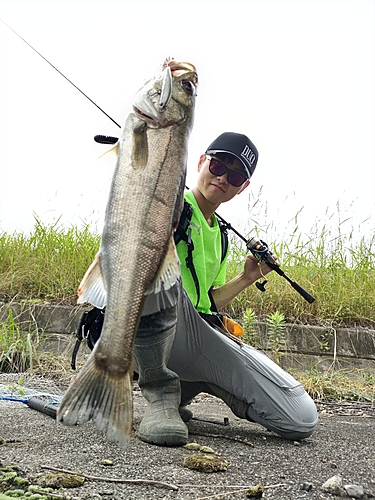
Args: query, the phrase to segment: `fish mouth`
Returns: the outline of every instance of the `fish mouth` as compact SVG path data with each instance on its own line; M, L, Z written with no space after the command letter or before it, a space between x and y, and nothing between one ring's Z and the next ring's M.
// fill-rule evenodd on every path
M169 66L163 67L161 74L157 79L161 84L161 90L157 91L155 88L155 80L150 80L139 92L136 97L136 101L133 105L133 110L138 117L146 122L151 127L159 127L163 121L163 114L171 98L172 92L172 75Z
M152 126L157 126L160 124L161 118L160 114L156 112L155 108L152 105L148 100L144 99L144 100L138 102L137 105L133 105L133 111L141 120L145 121Z
M140 90L137 94L133 107L134 112L138 118L146 122L150 127L154 128L168 126L175 122L167 119L164 113L172 97L173 80L182 78L185 73L190 73L193 85L197 86L198 79L195 67L191 64L186 62L177 62L171 58L167 58L162 65L159 73L157 77L148 81Z

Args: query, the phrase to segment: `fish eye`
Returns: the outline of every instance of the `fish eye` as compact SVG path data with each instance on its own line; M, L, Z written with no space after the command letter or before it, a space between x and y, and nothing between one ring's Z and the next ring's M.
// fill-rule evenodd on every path
M188 80L183 80L182 79L181 84L185 91L191 95L194 93L195 89L194 85Z

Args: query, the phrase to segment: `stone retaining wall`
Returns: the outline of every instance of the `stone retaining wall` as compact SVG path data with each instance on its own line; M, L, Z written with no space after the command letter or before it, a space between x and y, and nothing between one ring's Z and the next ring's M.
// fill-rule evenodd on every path
M334 363L336 368L359 368L375 374L375 330L357 327L347 328L337 328L303 325L287 324L285 336L286 342L286 351L282 357L282 365L286 368L293 367L303 369L326 369ZM43 332L48 338L45 348L60 354L70 354L75 342L74 335L81 315L85 308L81 306L52 305L47 303L14 302L9 304L0 303L0 323L8 321L9 310L11 308L14 320L24 332ZM267 324L258 322L258 344L261 349L271 351L273 347L267 335Z

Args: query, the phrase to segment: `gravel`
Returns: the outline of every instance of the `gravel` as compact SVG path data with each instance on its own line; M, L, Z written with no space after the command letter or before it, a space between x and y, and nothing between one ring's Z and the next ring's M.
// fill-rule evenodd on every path
M3 439L0 449L0 466L17 465L30 481L54 469L73 471L88 476L82 486L64 490L72 499L135 500L151 498L155 500L216 498L221 499L246 499L246 489L260 484L263 488L263 498L283 500L300 499L331 499L340 497L323 489L323 484L335 475L342 479L339 495L349 497L346 491L355 492L357 498L372 498L375 491L375 414L373 406L366 406L362 409L349 404L319 405L320 423L313 436L300 442L287 441L258 425L237 419L222 401L209 395L199 395L190 406L195 417L212 421L193 420L188 423L190 441L212 448L216 454L229 464L226 471L206 473L184 467L184 458L198 451L184 448L168 448L149 445L137 439L137 430L146 404L136 384L134 394L134 416L133 435L126 451L111 443L97 431L92 423L70 428L56 423L54 419L19 402L0 400L0 435ZM32 377L23 383L25 388L62 395L64 387L45 379ZM0 378L2 388L20 378ZM120 480L142 480L137 483L121 483ZM63 492L56 489L56 494L63 498ZM229 425L224 425L224 418L229 418ZM174 485L173 489L160 483ZM157 482L147 484L143 480Z

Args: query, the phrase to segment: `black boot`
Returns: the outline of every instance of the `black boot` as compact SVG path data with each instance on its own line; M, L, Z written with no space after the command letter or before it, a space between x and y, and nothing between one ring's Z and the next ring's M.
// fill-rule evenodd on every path
M203 382L191 382L181 381L181 403L179 408L179 412L181 417L184 422L190 421L193 417L193 412L185 406L189 405L194 397L201 393L207 393L215 395L211 390L207 384Z
M233 395L220 387L210 383L198 382L187 382L181 381L181 404L179 409L181 417L185 422L189 421L193 416L193 412L186 407L196 395L203 392L210 394L222 399L236 416L242 419L248 419L246 411L248 407L248 404L238 399Z
M138 435L141 440L149 443L164 446L180 446L186 444L188 439L188 431L179 414L179 406L181 399L180 381L178 375L166 367L170 354L175 334L176 318L176 307L147 316L142 317L134 344L134 356L138 366L139 378L138 383L143 395L148 403L146 410L138 431Z
M238 399L232 394L217 386L213 384L207 384L212 392L211 393L222 399L229 407L234 414L238 417L242 419L248 419L246 411L249 405L243 401Z

